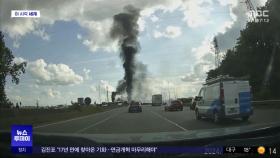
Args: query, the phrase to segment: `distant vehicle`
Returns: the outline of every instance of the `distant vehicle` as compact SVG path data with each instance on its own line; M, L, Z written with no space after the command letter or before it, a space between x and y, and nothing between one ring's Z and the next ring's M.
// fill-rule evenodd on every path
M122 106L123 104L123 102L117 102L118 107L119 106Z
M214 122L218 122L225 118L241 118L245 121L249 119L249 118L253 113L253 109L251 105L251 93L250 88L249 81L240 79L233 78L228 76L220 76L217 78L209 80L204 84L196 98L196 103L195 107L196 119L200 119L202 116L205 117L213 118Z
M102 102L101 105L103 107L107 107L108 105L108 103L106 102Z
M173 100L175 101L171 101L171 103L163 108L165 109L163 110L168 111L182 111L183 109L183 105L181 101L179 100Z
M140 103L138 102L136 102L132 101L129 106L128 111L130 113L135 113L142 112L142 108Z
M161 106L162 104L162 95L160 94L154 94L156 95L152 95L152 106Z
M64 109L66 107L63 105L57 105L53 108L56 109Z

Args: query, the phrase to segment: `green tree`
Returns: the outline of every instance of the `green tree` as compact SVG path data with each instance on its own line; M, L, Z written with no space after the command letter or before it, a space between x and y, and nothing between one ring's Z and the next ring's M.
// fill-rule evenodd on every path
M13 63L14 57L10 49L5 46L4 37L1 31L0 32L0 108L3 107L10 107L12 104L7 97L5 92L5 88L6 80L8 76L11 76L12 80L13 83L18 84L19 82L19 76L23 73L25 73L25 68L27 64L28 63L24 62L19 64Z
M280 99L280 39L280 17L279 19L280 11L280 0L271 0L263 7L257 8L261 10L265 9L269 11L269 22L261 22L257 23L253 22L248 22L245 29L241 31L240 35L234 48L227 50L225 57L221 63L219 68L209 71L208 74L207 79L215 77L219 75L229 75L235 77L239 77L248 76L250 83L252 87L253 95L256 99Z

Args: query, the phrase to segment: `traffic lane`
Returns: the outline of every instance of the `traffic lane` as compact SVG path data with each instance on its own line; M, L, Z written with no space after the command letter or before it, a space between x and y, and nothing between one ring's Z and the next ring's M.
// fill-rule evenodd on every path
M207 118L203 118L200 120L196 120L194 111L190 110L188 107L184 107L183 111L171 111L165 112L162 106L162 108L161 108L154 108L155 111L160 115L176 123L186 129L191 130L207 129L218 128L229 127L242 126L254 124L271 123L276 122L280 122L280 116L279 118L280 110L280 109L255 109L253 114L248 121L243 121L240 119L227 119L223 120L220 124L213 123L212 119Z
M140 113L128 113L128 108L120 113L115 117L103 123L91 128L90 128L80 133L99 133L106 134L127 133L141 133L160 132L168 132L179 131L183 131L185 130L181 128L176 125L176 123L168 121L154 113L154 111L159 108L154 108L150 106L142 106L142 112Z
M206 129L226 127L239 126L262 123L272 123L270 122L280 121L279 114L280 110L266 109L255 109L254 114L247 123L237 119L229 119L224 121L220 124L213 123L211 119L196 120L194 112L185 107L183 111L165 112L163 106L148 106L143 106L143 113L128 113L128 107L123 107L106 112L95 114L82 118L37 128L35 126L35 132L67 133L135 133L158 132L165 132L180 131L193 130Z
M123 111L127 107L121 107L115 109L103 112L97 113L95 113L91 115L75 118L63 121L56 122L47 124L41 125L34 127L34 131L37 132L56 133L77 133L87 127L102 123L118 114L118 113Z

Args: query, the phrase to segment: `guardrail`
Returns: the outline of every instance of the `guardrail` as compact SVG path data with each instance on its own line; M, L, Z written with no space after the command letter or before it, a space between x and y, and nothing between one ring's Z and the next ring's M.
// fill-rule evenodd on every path
M252 101L252 103L253 107L260 108L280 108L280 100L262 100L260 101Z

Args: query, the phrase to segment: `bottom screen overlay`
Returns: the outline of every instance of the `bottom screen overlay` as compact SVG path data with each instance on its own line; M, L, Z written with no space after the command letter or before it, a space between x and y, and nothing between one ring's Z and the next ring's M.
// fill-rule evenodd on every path
M54 146L42 146L40 147L36 146L31 147L12 147L12 152L16 154L32 154L30 153L37 154L193 154L214 155L218 155L241 154L245 154L252 155L250 154L265 155L277 155L279 150L275 147L266 147L262 146L254 147L237 147L233 146L227 147L182 147L154 146L62 146L58 147Z

